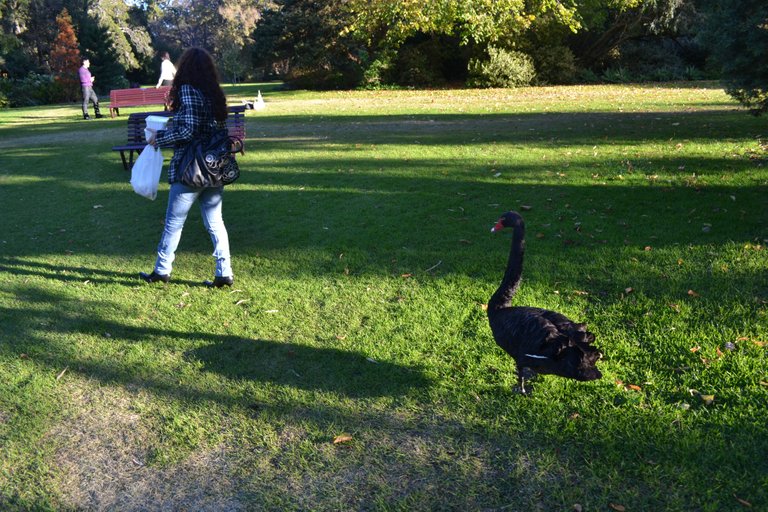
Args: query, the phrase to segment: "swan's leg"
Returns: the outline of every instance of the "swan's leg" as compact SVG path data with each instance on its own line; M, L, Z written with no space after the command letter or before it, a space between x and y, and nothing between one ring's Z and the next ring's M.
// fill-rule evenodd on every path
M525 384L526 379L531 379L535 374L528 368L518 365L517 369L518 383L517 388L520 394L525 395L529 395L531 389L526 389Z

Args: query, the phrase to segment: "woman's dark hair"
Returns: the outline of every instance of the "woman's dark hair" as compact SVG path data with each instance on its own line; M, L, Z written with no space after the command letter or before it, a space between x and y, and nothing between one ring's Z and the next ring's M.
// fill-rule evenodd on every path
M180 57L169 95L171 110L176 110L180 104L179 91L182 85L189 85L201 91L212 103L214 117L218 121L222 122L226 120L227 114L226 98L220 86L219 74L211 55L204 49L193 47L186 50Z
M160 54L161 60L170 60L170 57L169 52L165 51Z

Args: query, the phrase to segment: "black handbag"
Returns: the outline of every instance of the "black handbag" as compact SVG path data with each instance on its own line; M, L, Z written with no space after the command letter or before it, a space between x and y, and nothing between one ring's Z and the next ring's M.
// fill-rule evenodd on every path
M181 175L180 182L185 185L196 188L211 187L217 187L229 184L238 179L240 172L234 153L241 152L243 147L241 138L229 135L227 129L220 129L212 132L209 136L192 140L187 146L180 162Z

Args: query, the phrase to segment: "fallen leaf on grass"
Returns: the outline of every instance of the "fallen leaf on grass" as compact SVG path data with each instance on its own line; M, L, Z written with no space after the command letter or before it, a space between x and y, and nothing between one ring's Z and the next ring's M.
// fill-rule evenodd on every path
M57 375L56 379L57 381L61 379L67 371L68 370L68 366L67 366Z
M768 387L768 382L764 381L760 381L760 385Z
M545 236L545 234L540 232L535 235L535 237L538 239L543 239Z
M576 512L583 512L583 508L581 504L574 504L572 507L573 511Z
M488 309L488 305L486 304L481 304L481 308L483 311L487 311Z
M701 295L696 292L690 289L689 289L687 293L689 296L694 297L698 297Z
M413 276L412 274L408 273L404 274L401 274L400 278L409 278Z
M715 398L715 395L699 395L705 405L710 405L714 402Z
M680 306L677 304L669 304L669 307L677 313L680 313L681 311Z
M694 346L696 347L693 347L689 350L693 353L697 352L702 348L699 346Z
M23 359L27 359L29 358L28 354L24 353L22 353L21 355L20 353L20 358Z
M532 210L533 207L529 205L521 205L520 209L523 211L528 211Z
M461 239L460 238L459 243L467 245L471 245L473 243L469 240L465 239Z
M734 494L734 498L742 505L751 509L752 505L749 501L743 500L745 499L740 498Z
M627 386L629 389L636 391L641 391L642 388L640 386L632 384L631 384Z
M724 354L723 353L718 346L717 348L716 346L716 351L718 358L722 358Z
M247 302L249 302L250 299L239 299L235 304L235 305L239 305L243 304Z
M626 508L622 505L619 504L609 503L609 507L614 510L618 512L625 512Z
M353 440L352 436L345 434L344 434L336 436L333 440L333 444L337 445L338 444L346 443Z
M643 250L647 252L652 250L652 247L650 246L645 246Z

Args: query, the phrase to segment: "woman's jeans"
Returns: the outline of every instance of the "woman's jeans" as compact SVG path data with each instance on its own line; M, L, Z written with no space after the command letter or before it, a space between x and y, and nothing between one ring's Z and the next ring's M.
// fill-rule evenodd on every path
M180 241L183 227L189 211L195 200L199 200L204 224L211 237L214 247L213 255L216 263L215 276L229 277L233 275L231 266L228 236L222 216L223 187L209 188L192 188L179 183L171 184L164 228L158 248L158 255L155 267L155 273L163 275L170 275L176 251Z

